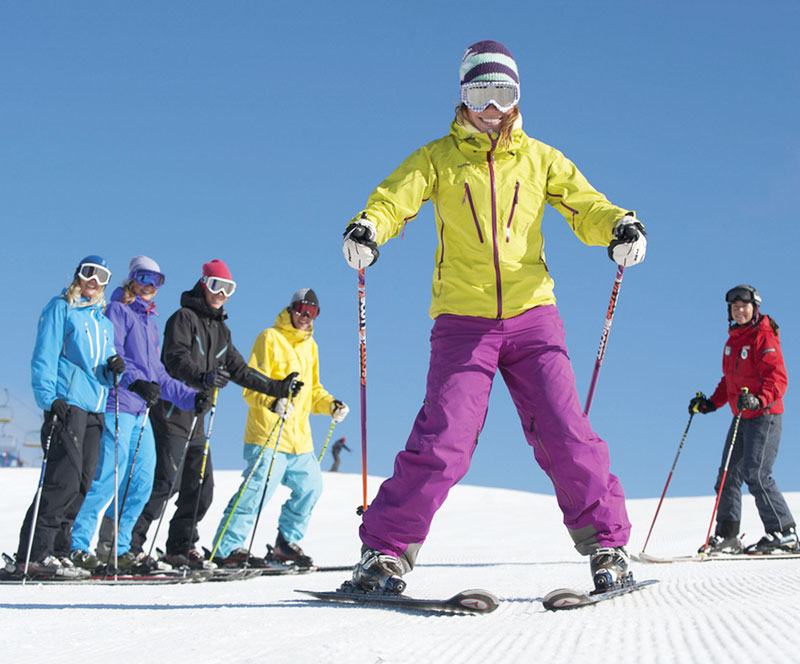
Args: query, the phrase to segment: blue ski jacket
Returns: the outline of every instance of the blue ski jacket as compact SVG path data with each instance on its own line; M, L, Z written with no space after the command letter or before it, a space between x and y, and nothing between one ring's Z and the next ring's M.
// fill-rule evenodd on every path
M119 401L120 412L134 415L142 413L146 406L144 400L138 395L127 389L133 381L140 380L158 383L161 388L161 398L174 404L179 408L185 410L193 410L196 390L171 377L167 372L160 358L160 333L155 319L156 311L155 303L146 301L137 296L130 304L122 304L123 288L116 288L106 311L106 316L113 322L114 335L117 351L125 363L125 371L120 380ZM106 411L113 412L115 407L113 388L107 402Z
M82 304L70 305L64 297L66 289L60 295L55 297L45 306L39 319L36 341L31 362L32 388L37 405L45 411L50 410L53 401L59 398L87 412L102 412L108 396L108 389L113 383L113 374L107 368L106 359L116 353L114 346L114 332L111 322L103 313L103 301L94 305Z

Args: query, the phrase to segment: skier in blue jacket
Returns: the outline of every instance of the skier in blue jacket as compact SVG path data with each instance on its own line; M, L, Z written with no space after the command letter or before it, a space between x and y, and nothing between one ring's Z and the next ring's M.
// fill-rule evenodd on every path
M98 466L92 485L75 520L72 535L72 550L70 557L75 565L91 570L106 562L89 553L90 543L96 531L100 512L107 507L106 515L114 519L115 509L119 509L117 551L119 569L132 570L140 561L130 550L131 532L152 490L155 467L155 446L152 427L146 413L162 398L185 410L205 410L209 404L208 396L170 377L160 359L160 334L155 319L155 296L165 279L157 263L147 256L136 256L131 260L127 282L113 292L106 314L113 324L116 345L125 362L126 369L116 396L113 390L107 401L106 411L111 414L106 420ZM116 457L118 470L118 505L114 505L115 435L114 413L117 399L119 408L119 432Z
M125 367L123 359L115 353L113 326L105 314L104 288L112 276L105 260L96 254L83 259L76 268L72 283L45 306L40 317L31 366L33 391L37 405L45 411L41 437L46 463L27 572L37 575L84 576L68 559L72 524L88 490L95 472L104 422L103 412L114 374L121 374ZM36 499L27 511L21 530L17 558L20 569L25 565Z

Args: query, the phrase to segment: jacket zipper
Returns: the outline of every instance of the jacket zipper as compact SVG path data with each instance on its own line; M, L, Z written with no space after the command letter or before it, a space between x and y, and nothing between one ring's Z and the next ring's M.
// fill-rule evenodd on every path
M511 210L506 228L506 243L510 242L510 230L514 214L518 201L518 193L520 184L517 180L515 187L514 195Z
M492 225L493 255L496 278L497 304L497 319L502 319L502 289L499 258L499 250L497 238L497 224L496 191L494 165L494 153L499 137L497 139L492 139L492 144L491 148L487 154L487 161L490 175L491 195L491 211Z
M94 346L89 328L88 322L84 321L85 329L87 336L90 348L90 358L94 361L95 359ZM96 363L95 366L96 368Z
M473 219L478 235L480 243L484 243L483 235L482 234L475 209L469 186L469 184L465 182L465 193L464 198L462 201L462 206L465 205L468 199L470 207L472 213Z

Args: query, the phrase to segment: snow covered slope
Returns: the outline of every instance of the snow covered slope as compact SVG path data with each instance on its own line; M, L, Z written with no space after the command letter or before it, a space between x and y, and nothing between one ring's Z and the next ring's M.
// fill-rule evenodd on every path
M490 661L708 662L731 658L745 662L776 657L791 661L800 644L800 559L661 565L632 564L637 578L659 578L661 582L650 589L578 611L544 612L539 598L559 586L589 587L588 563L573 550L552 497L509 490L459 486L437 516L416 568L407 578L409 595L448 596L465 588L484 587L502 599L501 608L487 616L429 616L382 609L320 604L292 592L296 588L331 590L349 575L340 573L277 577L225 583L148 587L0 586L0 624L2 631L2 660L13 664L71 662L256 662L263 664ZM324 493L302 546L321 564L352 564L360 551L355 510L361 499L361 477L326 473ZM666 499L647 550L654 555L692 552L703 542L713 507L713 496ZM0 548L10 553L14 551L20 522L35 489L39 471L28 469L0 469L5 508L0 515ZM208 546L226 500L239 484L238 472L216 472L216 502L201 525L202 543ZM629 510L634 529L629 550L639 552L658 500L631 500ZM282 489L262 515L256 540L256 554L274 539L278 507L286 494ZM750 496L745 496L744 528L749 542L760 538L761 530ZM800 514L800 493L786 495L795 514ZM378 480L370 478L370 495L377 490Z

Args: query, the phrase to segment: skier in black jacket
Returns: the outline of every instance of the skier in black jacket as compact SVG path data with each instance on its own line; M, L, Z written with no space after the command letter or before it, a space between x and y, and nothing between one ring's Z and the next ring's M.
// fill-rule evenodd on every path
M243 387L279 398L285 398L297 392L302 385L293 373L281 380L272 379L250 367L233 345L223 305L233 293L236 286L225 263L218 260L203 264L203 276L191 290L181 293L181 308L170 317L165 326L162 360L169 374L190 386L210 392L215 388L221 388L231 381ZM204 414L198 417L182 468L178 468L195 413L178 409L168 402L162 401L150 411L157 451L157 464L153 489L149 500L134 528L130 550L141 554L148 529L154 519L158 519L166 501L170 498L169 490L176 473L181 473L175 489L179 492L176 511L170 522L165 560L173 566L204 567L203 555L194 546L199 538L196 524L203 518L213 499L213 475L210 451L206 461L204 480L200 489L200 476L205 444ZM194 523L194 510L197 503L197 517Z

